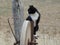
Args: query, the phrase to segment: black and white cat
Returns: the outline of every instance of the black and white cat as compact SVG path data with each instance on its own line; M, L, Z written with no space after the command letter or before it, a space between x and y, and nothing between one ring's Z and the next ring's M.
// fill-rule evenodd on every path
M38 10L32 5L30 5L28 11L28 15L29 15L26 20L33 21L34 23L34 35L36 35L36 30L37 32L39 28L38 24L40 20L40 14Z

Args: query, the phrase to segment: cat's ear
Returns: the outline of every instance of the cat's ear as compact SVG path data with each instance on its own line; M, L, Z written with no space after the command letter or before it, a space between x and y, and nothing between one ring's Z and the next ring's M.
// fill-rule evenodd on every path
M35 7L33 5L29 5L29 7Z

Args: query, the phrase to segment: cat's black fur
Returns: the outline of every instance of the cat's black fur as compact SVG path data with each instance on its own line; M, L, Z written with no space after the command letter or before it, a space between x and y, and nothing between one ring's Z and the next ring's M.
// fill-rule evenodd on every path
M28 10L28 14L35 14L33 13L37 12L39 16L37 20L36 21L36 26L34 28L34 36L36 34L36 30L37 32L39 28L38 24L40 20L40 14L38 10L32 5L30 5ZM26 19L26 20L33 21L32 17L29 15Z

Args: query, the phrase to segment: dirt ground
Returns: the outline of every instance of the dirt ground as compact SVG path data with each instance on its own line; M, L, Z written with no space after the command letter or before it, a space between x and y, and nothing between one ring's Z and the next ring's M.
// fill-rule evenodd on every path
M39 31L37 33L39 36L38 40L37 38L38 45L60 45L60 23L59 25L60 21L60 0L22 0L24 7L24 17L26 20L27 14L27 10L30 4L31 6L32 4L38 9L41 14L41 19L39 25ZM11 17L12 17L12 1L10 0L0 0L0 45L14 45L12 44L16 41L15 40L12 34L9 26L8 23L7 19ZM12 19L10 19L12 27L13 29L13 23Z

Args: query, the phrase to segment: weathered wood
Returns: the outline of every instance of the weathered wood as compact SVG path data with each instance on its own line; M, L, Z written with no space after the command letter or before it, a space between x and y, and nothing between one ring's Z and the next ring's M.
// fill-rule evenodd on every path
M21 0L12 0L12 8L13 12L14 24L15 36L17 40L15 41L19 41L20 39L20 33L23 22L24 18L23 17L24 13L23 12L23 6L21 2Z
M20 41L21 39L20 45L28 45L28 38L30 42L31 40L31 30L30 32L31 28L31 25L29 21L24 21L21 32L21 36Z
M24 21L21 32L21 36L20 41L21 39L20 45L28 45L29 42L32 42L32 39L31 39L33 36L33 31L32 33L33 29L32 31L33 27L32 28L33 24L33 21L32 23L29 21ZM31 36L32 36L32 37L31 38Z
M33 40L34 36L33 38L34 28L34 22L33 21L29 22L31 23L31 41L33 41Z

